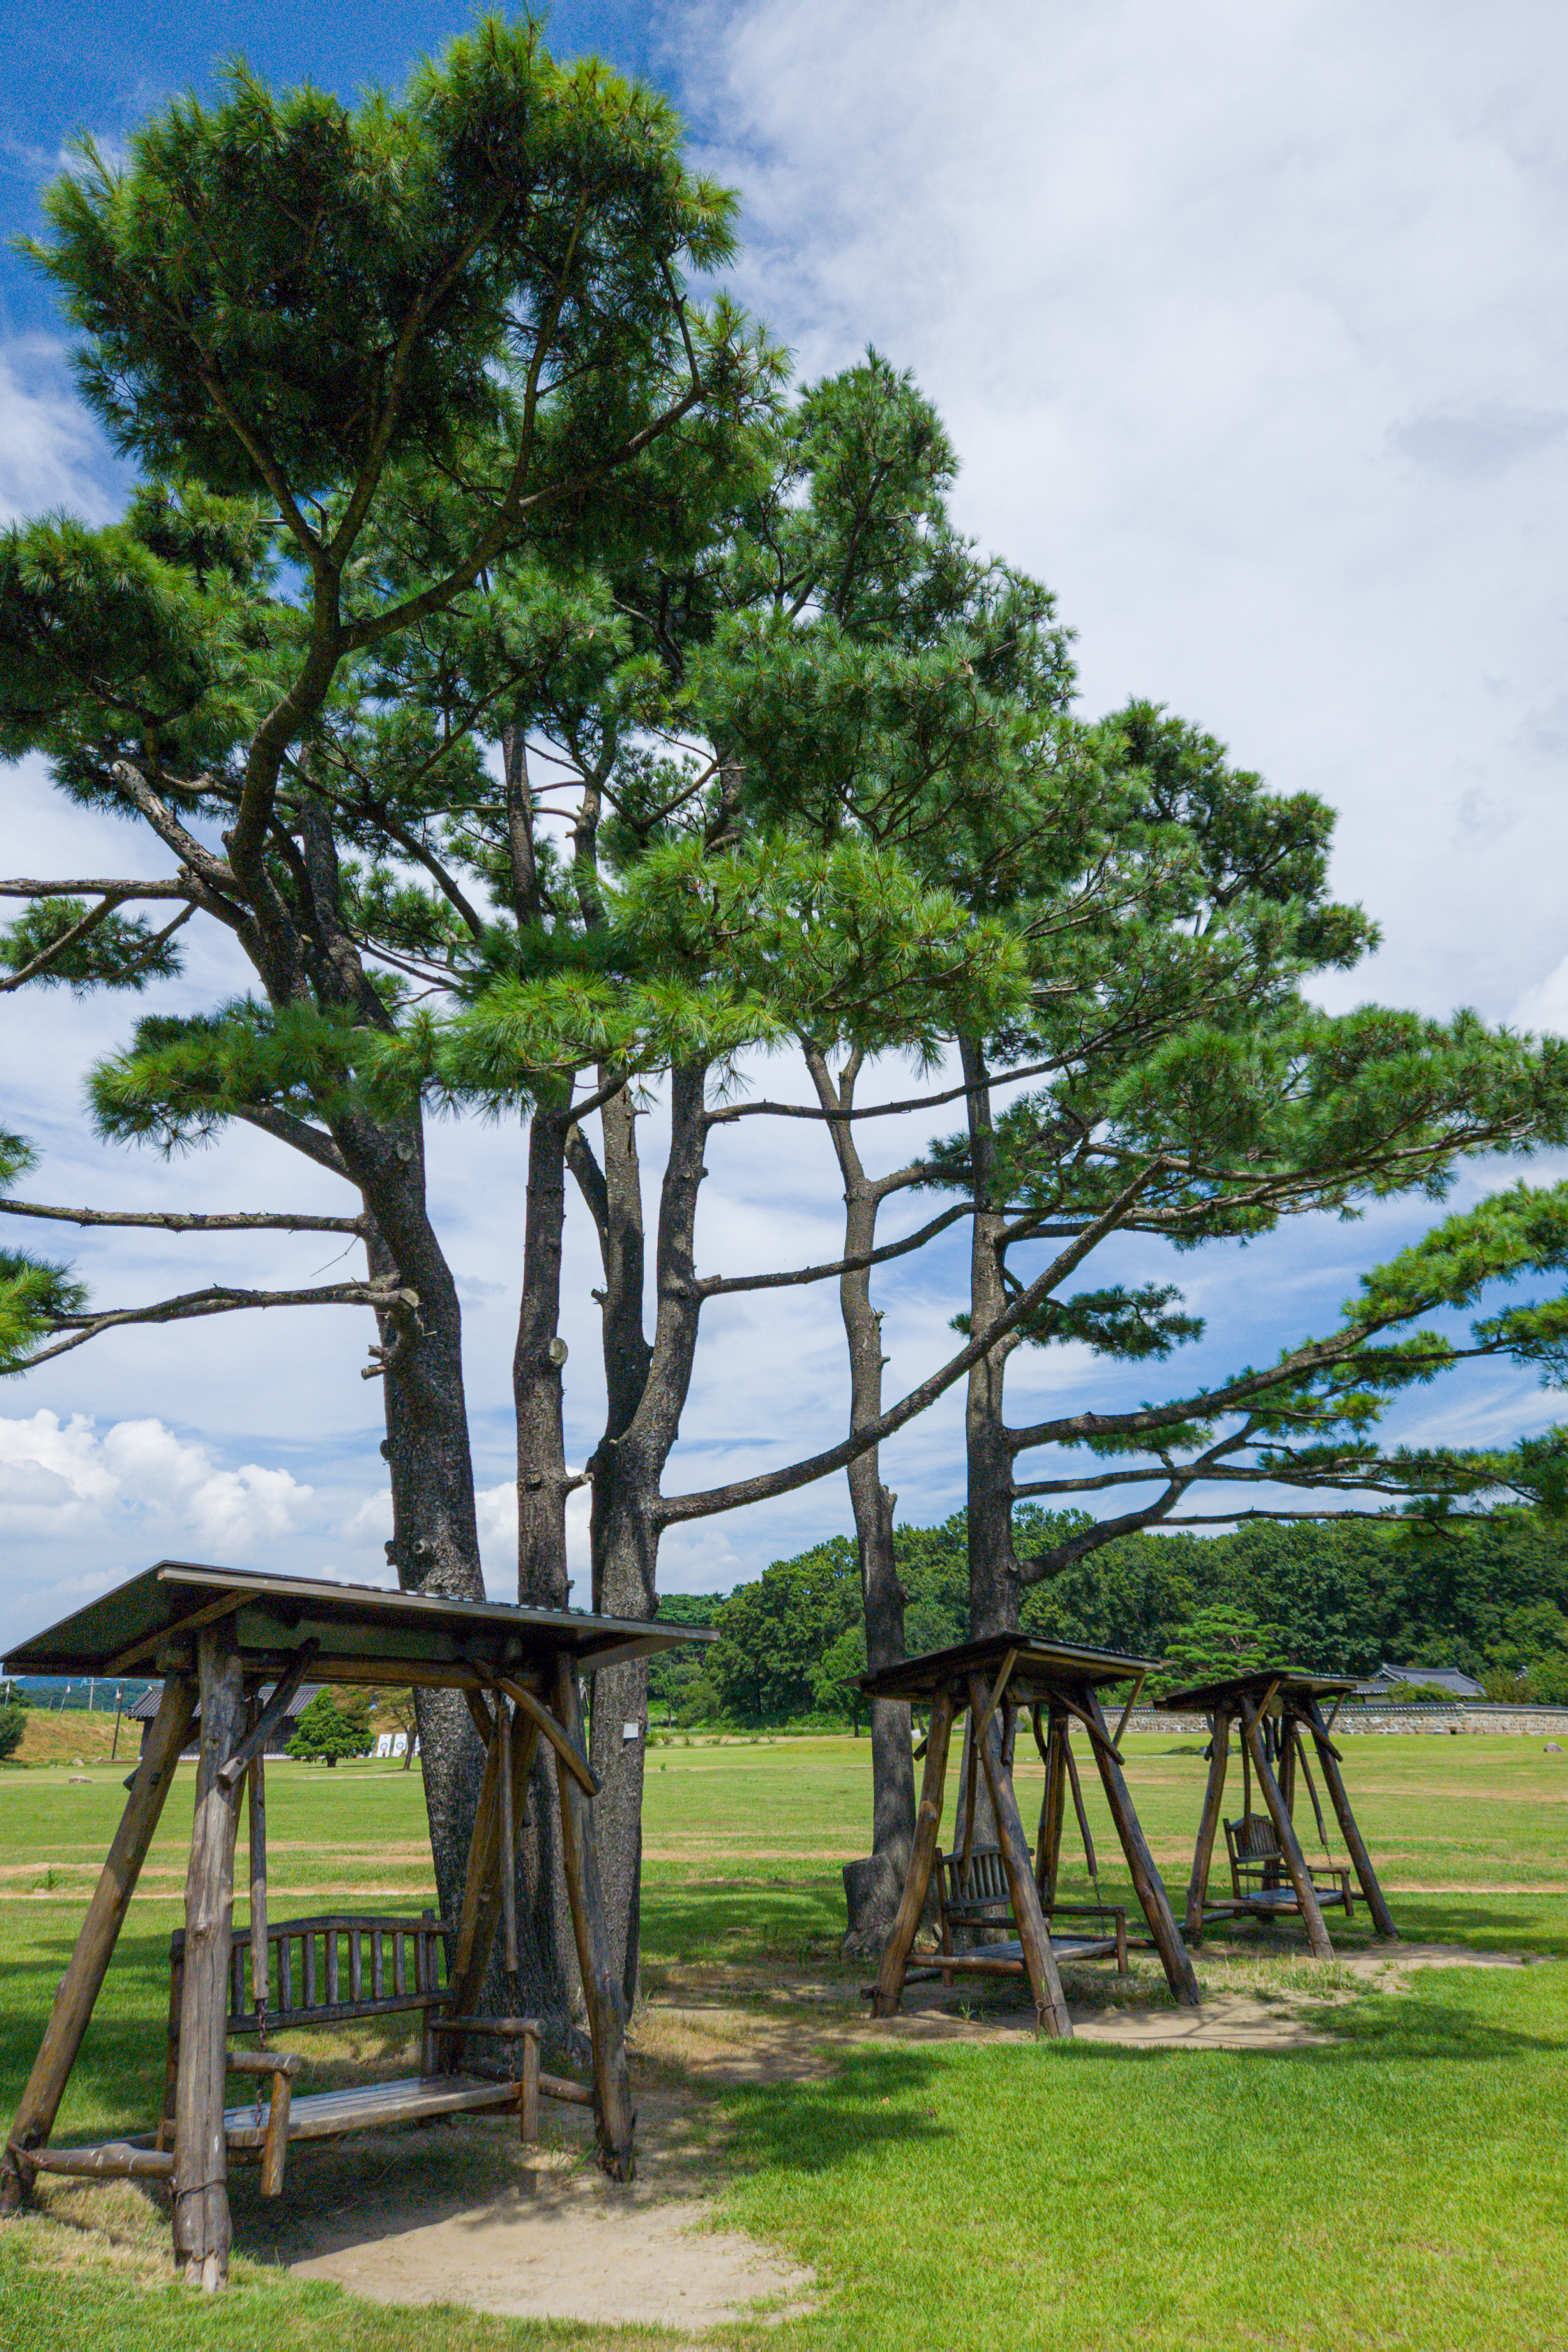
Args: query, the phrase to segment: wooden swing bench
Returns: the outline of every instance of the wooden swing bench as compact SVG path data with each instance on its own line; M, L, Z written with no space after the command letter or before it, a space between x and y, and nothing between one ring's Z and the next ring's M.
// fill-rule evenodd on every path
M1344 1785L1342 1756L1331 1737L1333 1721L1352 1682L1282 1664L1168 1694L1163 1704L1174 1713L1205 1715L1210 1720L1209 1772L1186 1898L1185 1928L1189 1942L1202 1937L1207 1924L1241 1917L1301 1920L1312 1958L1327 1961L1335 1956L1322 1913L1334 1908L1353 1918L1352 1873L1376 1936L1393 1940L1397 1932ZM1231 1897L1213 1903L1207 1894L1211 1864L1220 1828L1232 1731L1241 1730L1242 1807L1240 1819L1223 1821L1231 1881ZM1309 1797L1323 1858L1309 1858L1294 1819L1299 1788ZM1327 1822L1308 1755L1314 1754L1349 1861L1342 1864L1331 1853ZM1253 1808L1253 1781L1262 1803Z
M1268 1813L1248 1813L1239 1820L1224 1822L1233 1890L1232 1910L1259 1917L1300 1914L1300 1898L1289 1874L1289 1862L1275 1824ZM1354 1914L1349 1866L1316 1861L1304 1853L1301 1860L1321 1908L1342 1908L1349 1918Z
M1021 1939L1004 1940L961 1951L954 1947L953 1931L1008 1927L1016 1925L1003 1857L999 1846L981 1844L973 1848L966 1863L961 1853L936 1854L936 1868L942 1952L941 1963L908 1971L908 1979L952 1980L953 1972L1022 1975L1027 1971ZM1127 1974L1127 1912L1124 1906L1054 1901L1045 1914L1052 1951L1058 1963L1115 1956L1118 1974ZM1105 1922L1098 1930L1059 1934L1054 1921L1062 1916Z
M1115 1956L1119 1971L1126 1971L1128 1911L1101 1898L1092 1839L1069 1736L1069 1720L1086 1731L1138 1903L1173 1997L1186 2007L1199 2003L1198 1985L1127 1787L1119 1744L1149 1660L1006 1632L879 1669L859 1679L866 1696L930 1707L923 1774L905 1885L869 1997L877 2018L895 2015L909 1977L951 1980L958 1973L1026 1978L1040 2032L1065 2039L1073 2032L1058 1962ZM1026 1715L1046 1770L1039 1831L1033 1853L1020 1816L1011 1769L1016 1729ZM1069 1786L1095 1900L1088 1903L1058 1900L1060 1846ZM955 1725L966 1715L965 1757L953 1853L938 1851L946 1771ZM943 1948L917 1970L909 1967L934 1876ZM1134 1685L1114 1733L1105 1715L1100 1694L1128 1681ZM999 1928L1006 1939L959 1953L953 1930ZM984 1844L975 1843L976 1808L983 1781L994 1827Z
M452 1995L442 1980L449 1925L427 1911L416 1918L324 1915L268 1924L268 2007L258 2008L252 1986L255 1948L236 1938L230 1958L230 2001L226 2036L268 2034L413 2013L423 2017L419 2075L294 2097L293 2084L307 2062L299 2053L262 2048L251 2053L226 2051L228 2071L271 2080L265 2115L259 2087L254 2102L225 2110L224 2133L230 2152L261 2158L263 2195L282 2194L288 2145L465 2113L513 2110L524 2142L538 2141L540 2095L590 2106L592 2089L541 2070L542 2024L537 2019L445 2015ZM171 1936L169 2021L163 2116L153 2147L173 2146L186 1932L177 1928ZM482 2038L510 2043L514 2060L510 2078L462 2072L456 2063L464 2040Z
M707 1630L166 1560L8 1654L10 1671L111 1675L150 1663L164 1681L157 1714L0 2157L0 2212L26 2203L36 2174L163 2178L171 2183L174 2248L181 2273L212 2290L226 2281L233 2233L226 2183L229 2154L260 2157L264 2194L280 2193L289 2143L489 2108L515 2110L525 2137L536 2137L542 2094L591 2107L598 2164L616 2179L632 2178L636 2153L623 2017L597 1863L591 1801L601 1783L584 1749L579 1679L708 1633ZM458 1921L334 1915L268 1921L264 1766L268 1744L307 1673L331 1682L461 1695L485 1755ZM173 1941L168 2074L157 2131L94 2147L52 2147L53 2126L195 1717L200 1723L184 1931ZM501 1932L505 1981L519 1976L518 1834L542 1746L552 1752L561 1856L593 2056L593 2089L542 2074L539 2020L479 2013L492 1945ZM232 2037L403 2014L421 2017L421 2071L402 2080L294 2097L304 2059L297 2050L232 2048ZM247 1802L251 1920L237 1939L232 1924L237 1818ZM229 2076L255 2077L258 2095L249 2106L225 2104ZM508 2047L510 2069L489 2074L468 2044Z

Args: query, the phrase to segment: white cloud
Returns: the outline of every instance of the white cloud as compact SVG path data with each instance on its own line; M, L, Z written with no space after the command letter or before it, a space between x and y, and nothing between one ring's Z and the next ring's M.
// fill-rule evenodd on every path
M509 1479L475 1494L481 1556L487 1569L487 1588L495 1590L498 1567L510 1557L514 1574L519 1535L516 1482Z
M108 467L100 435L72 390L60 347L36 338L12 343L0 356L0 524L63 505L95 520L106 520L111 509L104 487Z
M813 371L845 364L872 338L938 399L963 462L956 508L967 529L1052 583L1073 625L1090 709L1145 692L1203 721L1279 786L1319 791L1342 809L1335 877L1383 920L1386 946L1370 971L1329 987L1335 1002L1373 991L1439 1013L1470 1001L1498 1018L1564 944L1555 876L1568 847L1561 745L1525 733L1561 688L1559 549L1568 519L1568 444L1562 388L1568 299L1568 132L1551 95L1568 63L1568 19L1539 0L1507 0L1483 16L1449 5L1243 7L1237 0L1110 0L1090 11L1055 0L757 0L683 13L679 51L706 163L742 190L747 246L738 285Z
M75 1540L92 1533L121 1541L161 1531L192 1535L228 1558L242 1558L293 1531L314 1492L283 1469L247 1464L233 1470L218 1466L206 1445L180 1439L158 1420L122 1421L100 1433L95 1423L79 1414L66 1422L46 1409L26 1419L0 1419L0 1526L10 1535L48 1534Z
M1568 955L1545 978L1526 989L1520 997L1515 1015L1519 1024L1533 1032L1568 1036Z
M384 1542L392 1535L393 1517L390 1489L383 1487L362 1500L342 1522L342 1531L345 1538L352 1541L379 1538Z

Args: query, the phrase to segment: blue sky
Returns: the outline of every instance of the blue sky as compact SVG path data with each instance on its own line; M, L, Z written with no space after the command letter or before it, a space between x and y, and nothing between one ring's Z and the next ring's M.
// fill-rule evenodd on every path
M666 87L688 112L696 158L741 190L745 247L733 284L816 374L877 342L938 399L965 462L955 505L966 530L1053 583L1077 639L1086 709L1147 693L1211 728L1279 788L1319 791L1341 811L1334 881L1382 921L1382 951L1325 1001L1382 1000L1568 1029L1566 621L1568 617L1568 132L1560 111L1568 20L1548 5L1363 5L1083 0L689 0L659 7L560 5L551 22L558 50L595 47ZM100 1343L0 1398L0 1640L166 1549L360 1576L379 1569L383 1519L374 1391L361 1384L358 1318L319 1316L306 1345L275 1318ZM37 190L78 128L108 142L237 49L274 81L388 82L468 20L459 9L71 6L13 4L0 107L0 202L10 231L37 226ZM40 1197L124 1205L308 1205L309 1180L264 1143L227 1146L177 1168L97 1147L81 1118L79 1071L124 1030L124 1007L9 997L0 1030L5 1114L43 1147ZM842 1425L844 1378L836 1307L827 1292L730 1304L713 1318L671 1484L695 1484L830 1442ZM508 1386L521 1161L515 1130L437 1129L433 1177L460 1278L491 1587L507 1590ZM1211 1328L1183 1370L1206 1376L1330 1323L1361 1267L1416 1234L1425 1212L1394 1203L1361 1226L1314 1225L1178 1269ZM72 400L60 324L30 271L0 257L0 508L113 511L116 468ZM836 1195L810 1132L763 1139L752 1121L716 1144L700 1235L705 1264L727 1269L832 1256ZM834 1482L670 1541L666 1580L691 1590L722 1585L849 1522ZM2 774L11 870L120 870L130 836L63 816L35 767ZM944 1355L963 1273L957 1243L887 1279L889 1381L903 1386ZM1562 1410L1528 1378L1497 1370L1422 1395L1400 1430L1489 1443ZM77 1254L99 1297L150 1297L206 1278L265 1279L256 1260L146 1239ZM957 1398L888 1451L905 1517L940 1517L963 1499ZM596 1346L585 1235L569 1236L570 1444L593 1442ZM1154 1385L1068 1356L1016 1360L1016 1400L1102 1402ZM204 946L178 1001L206 1002L236 979ZM310 1279L318 1259L279 1247L273 1272Z

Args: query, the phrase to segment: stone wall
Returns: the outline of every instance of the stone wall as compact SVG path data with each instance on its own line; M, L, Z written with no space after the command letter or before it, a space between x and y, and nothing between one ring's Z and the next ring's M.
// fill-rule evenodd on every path
M1557 1738L1568 1748L1568 1706L1510 1706L1488 1703L1454 1705L1366 1706L1342 1708L1333 1725L1333 1738L1358 1734L1494 1734ZM1141 1707L1133 1710L1128 1731L1209 1738L1206 1719Z

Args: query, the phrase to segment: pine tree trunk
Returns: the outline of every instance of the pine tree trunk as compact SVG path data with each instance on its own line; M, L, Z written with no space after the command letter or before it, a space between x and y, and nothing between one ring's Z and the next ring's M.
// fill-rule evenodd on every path
M879 1951L893 1926L909 1866L916 1822L910 1707L906 1702L874 1700L869 1704L874 1822L870 1865L853 1864L845 1869L848 1941L859 1952ZM856 1527L868 1666L873 1670L903 1661L905 1592L897 1573L893 1526L896 1497L880 1479L879 1449L871 1448L849 1465L847 1476ZM841 1275L839 1297L850 1368L850 1426L853 1433L879 1419L882 1409L881 1315L872 1307L868 1265ZM868 1256L875 1245L878 1213L886 1188L868 1180L848 1120L841 1118L828 1127L846 1185L845 1258ZM805 1058L825 1110L852 1109L860 1056L851 1055L836 1085L820 1051L808 1044Z
M702 1297L694 1269L694 1227L708 1129L704 1066L672 1070L670 1080L670 1144L661 1191L657 1252L658 1312L652 1348L641 1341L642 1229L635 1143L629 1111L606 1125L601 1234L605 1263L605 1325L607 1378L615 1419L597 1454L594 1489L594 1607L611 1615L647 1620L656 1615L659 1487L689 1393ZM647 1674L645 1661L604 1669L591 1678L591 1757L604 1784L594 1811L613 1965L629 2008L636 2003L640 1956L641 1815L647 1722Z
M1004 1422L1005 1366L1016 1342L1009 1337L986 1352L970 1370L966 1395L967 1539L972 1640L1018 1630L1019 1591L1012 1538L1013 1460ZM1007 1307L1001 1246L1004 1221L996 1193L996 1154L987 1069L980 1040L960 1039L971 1145L972 1231L970 1319L972 1330L980 1331ZM982 1779L975 1788L975 1843L994 1845L998 1837L988 1791ZM960 1770L955 1821L965 1819L971 1748L966 1739Z
M524 1604L563 1610L570 1601L565 1526L568 1479L564 1452L563 1360L558 1357L561 1271L565 1211L565 1137L562 1121L541 1108L531 1121L522 1292L513 1363L519 1512L518 1600ZM537 2015L548 2021L551 2042L565 2050L572 2042L577 1967L573 1928L563 1868L554 1759L542 1744L536 1757L517 1841L518 1979L507 1985L498 1948L485 1997L498 2013Z
M973 1365L967 1385L965 1425L968 1494L967 1537L970 1590L970 1633L972 1640L1018 1629L1019 1592L1012 1539L1013 1463L1004 1421L1005 1365L1017 1341L1009 1336ZM964 1037L961 1042L970 1132L973 1199L970 1318L972 1330L979 1331L1006 1310L1001 1244L1005 1221L995 1197L996 1155L986 1067L979 1041Z
M392 1275L418 1296L418 1309L380 1314L384 1400L394 1531L388 1549L401 1588L467 1599L484 1598L461 1352L461 1312L454 1281L426 1213L422 1138L416 1121L394 1129L356 1118L337 1129L340 1148L376 1223L366 1245L373 1275ZM416 1693L416 1718L440 1914L455 1919L460 1904L483 1754L460 1693L430 1690Z

